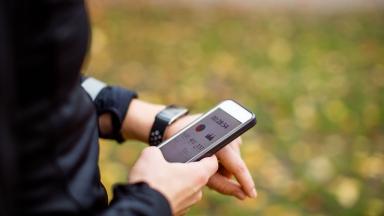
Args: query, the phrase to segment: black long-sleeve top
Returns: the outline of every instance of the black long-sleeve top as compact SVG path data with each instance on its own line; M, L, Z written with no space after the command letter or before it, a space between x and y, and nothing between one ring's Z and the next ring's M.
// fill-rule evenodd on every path
M1 88L1 95L13 95L3 99L13 105L2 106L0 115L7 117L8 124L0 129L2 135L0 142L8 142L1 145L0 173L7 176L1 176L0 195L0 214L12 213L19 215L171 215L170 206L164 196L144 183L120 185L115 187L112 202L108 204L107 194L100 180L98 161L99 150L97 117L98 111L90 98L80 85L80 72L88 47L90 31L88 17L83 0L12 0L1 3L0 42L1 77L6 77L8 89ZM12 157L6 160L7 150L12 151ZM13 173L4 170L8 167L12 167Z

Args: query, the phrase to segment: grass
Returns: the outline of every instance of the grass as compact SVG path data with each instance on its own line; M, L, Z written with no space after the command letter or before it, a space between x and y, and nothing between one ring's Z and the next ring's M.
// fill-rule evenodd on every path
M206 189L204 199L190 210L190 215L382 215L384 211L384 81L384 14L380 11L370 11L362 13L347 13L324 16L289 12L244 12L223 8L198 11L175 7L171 8L143 6L130 7L122 5L91 7L93 27L92 47L85 72L110 83L137 90L142 99L167 104L175 103L188 106L193 112L204 112L225 98L233 98L251 108L257 115L259 125L243 136L243 155L253 175L260 195L256 200L247 200L242 202ZM103 181L109 189L114 182L124 182L131 166L144 144L130 141L120 146L102 139L100 160Z

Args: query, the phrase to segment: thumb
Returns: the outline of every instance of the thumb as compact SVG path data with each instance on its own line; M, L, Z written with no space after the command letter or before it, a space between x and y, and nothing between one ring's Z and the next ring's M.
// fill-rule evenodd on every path
M218 161L215 155L212 155L212 156L204 158L202 160L195 162L190 163L197 167L197 170L198 168L200 172L205 172L210 177L217 172L218 168Z
M164 157L162 153L159 148L158 148L154 146L152 146L148 147L144 148L144 149L141 154L142 154L141 156L148 159L158 159L163 160L165 161Z

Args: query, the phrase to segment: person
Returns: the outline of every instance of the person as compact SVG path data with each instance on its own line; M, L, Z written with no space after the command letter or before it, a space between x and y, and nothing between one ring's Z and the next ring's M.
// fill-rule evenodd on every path
M152 129L163 130L161 140L168 138L197 117L196 115L185 115L166 127L156 124L156 118L167 106L141 101L135 92L121 87L111 86L89 77L82 77L80 73L88 47L90 27L84 0L14 0L0 2L0 96L2 100L0 108L0 215L182 215L202 197L202 188L206 185L220 193L234 196L240 199L256 196L255 186L248 169L240 155L239 148L242 139L237 139L213 156L191 163L170 163L165 160L157 147L146 147L133 166L126 184L119 184L114 187L112 201L108 203L107 194L100 180L98 164L98 138L116 139L119 143L130 138L151 143ZM235 175L236 181L232 180Z

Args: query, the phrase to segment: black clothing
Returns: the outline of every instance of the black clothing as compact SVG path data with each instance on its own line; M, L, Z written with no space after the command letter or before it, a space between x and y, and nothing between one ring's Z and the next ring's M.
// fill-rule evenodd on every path
M138 97L137 93L133 91L121 87L115 86L106 86L101 88L93 101L97 111L97 115L99 116L105 113L109 113L111 117L112 125L112 131L106 133L99 130L100 137L108 139L113 139L121 143L125 141L124 137L122 136L121 131L122 124L126 115L131 100ZM83 84L89 77L81 77L81 83Z
M3 166L18 164L17 186L4 195L14 195L17 201L12 204L18 215L139 215L171 215L169 204L163 195L143 183L132 185L121 185L115 188L113 201L108 205L106 192L100 181L98 165L98 156L99 152L98 139L97 111L91 100L80 84L80 72L87 49L89 34L89 24L83 0L13 0L7 2L5 19L10 25L0 22L1 35L7 35L9 49L0 45L1 65L4 57L11 58L6 64L12 64L0 74L12 75L10 91L14 90L14 109L0 109L2 115L10 117L10 132L6 132L4 127L0 128L0 134L4 132L11 137L8 140L15 149L15 160L0 161L3 176ZM0 157L5 156L10 148L1 145ZM2 196L0 200L0 213L5 209ZM1 193L8 182L1 180Z
M15 201L14 193L16 189L15 181L17 178L16 168L17 166L14 146L12 142L10 131L11 131L11 118L13 111L13 91L15 87L12 86L13 80L12 74L6 73L11 70L12 61L9 55L10 51L9 40L9 34L1 29L9 27L8 11L6 9L6 2L0 1L0 215L10 214L14 213L12 205Z

